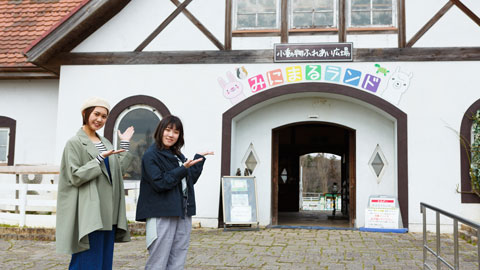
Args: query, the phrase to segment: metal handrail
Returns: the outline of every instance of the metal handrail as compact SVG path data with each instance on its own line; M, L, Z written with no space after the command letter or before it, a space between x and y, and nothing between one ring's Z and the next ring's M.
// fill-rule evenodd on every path
M441 269L441 265L442 263L450 269L455 270L461 269L459 268L458 227L458 222L465 224L477 230L477 239L480 239L480 224L448 212L438 208L422 202L420 204L421 212L423 215L423 263L424 269L433 269L426 263L427 251L434 255L437 259L437 270ZM453 219L454 237L454 265L449 264L441 255L440 236L440 214ZM436 212L436 252L429 247L427 243L426 224L426 207ZM477 260L480 265L480 245L477 243Z

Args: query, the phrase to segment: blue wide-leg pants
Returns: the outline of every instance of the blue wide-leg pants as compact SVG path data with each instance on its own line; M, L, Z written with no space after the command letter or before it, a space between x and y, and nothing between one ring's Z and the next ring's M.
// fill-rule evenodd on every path
M90 249L78 253L72 254L72 258L69 266L69 270L111 270L113 263L113 257L115 234L115 228L110 231L94 231L88 235L89 241Z

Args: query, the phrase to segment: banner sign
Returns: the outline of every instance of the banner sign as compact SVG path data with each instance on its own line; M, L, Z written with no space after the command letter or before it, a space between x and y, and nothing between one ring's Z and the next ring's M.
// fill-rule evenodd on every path
M314 43L310 44L274 44L274 62L301 62L340 61L353 61L353 47L352 43Z

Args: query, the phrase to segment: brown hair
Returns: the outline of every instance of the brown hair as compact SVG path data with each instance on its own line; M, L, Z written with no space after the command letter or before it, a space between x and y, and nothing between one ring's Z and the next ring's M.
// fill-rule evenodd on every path
M163 143L162 139L164 131L168 127L176 129L179 131L179 135L178 139L174 145L170 148L175 155L182 155L180 150L184 144L184 137L183 126L181 120L177 116L169 115L161 120L158 125L156 130L154 136L157 146L160 150L167 149Z
M89 107L83 110L82 115L83 125L86 125L88 122L89 117L94 110L97 106L91 106L93 107ZM107 117L109 113L109 112L108 108L107 111ZM97 107L102 107L100 106L99 106Z

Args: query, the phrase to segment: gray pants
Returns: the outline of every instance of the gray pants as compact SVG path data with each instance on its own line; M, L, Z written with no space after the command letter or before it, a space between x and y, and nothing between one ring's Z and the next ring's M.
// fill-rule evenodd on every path
M191 229L192 229L192 217L186 217L183 219L180 217L158 217L156 223L157 233L157 237L148 248L149 253L149 257L146 263L145 270L179 270L184 268L189 245Z

